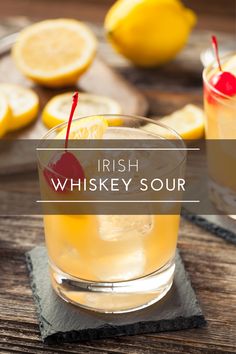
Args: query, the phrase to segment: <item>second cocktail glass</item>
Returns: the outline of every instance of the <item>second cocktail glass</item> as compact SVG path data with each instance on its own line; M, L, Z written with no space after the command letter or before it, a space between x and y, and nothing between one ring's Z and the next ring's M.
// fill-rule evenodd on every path
M236 202L236 129L236 95L229 96L221 92L212 85L212 77L220 72L215 61L206 68L203 73L204 89L204 102L206 121L205 121L207 145L208 159L209 185L210 198L221 213L235 218ZM222 58L222 68L226 66L226 71L230 71L227 67L231 63L232 74L236 69L236 54L232 53ZM234 60L235 66L232 65Z

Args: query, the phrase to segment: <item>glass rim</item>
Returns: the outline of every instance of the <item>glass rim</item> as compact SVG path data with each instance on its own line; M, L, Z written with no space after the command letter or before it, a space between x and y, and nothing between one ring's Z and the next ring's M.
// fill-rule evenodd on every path
M141 116L136 115L116 114L95 114L93 115L88 115L80 117L73 118L72 123L81 119L93 117L121 117L128 118L132 119L143 120L149 123L154 123L152 124L157 125L169 131L181 141L183 142L183 146L184 148L185 144L181 136L172 128L171 128L164 124L154 120L152 118L148 118ZM67 125L69 121L66 121L59 124L52 128L45 134L43 136L40 140L47 140L47 136L57 129ZM118 125L117 126L113 126L111 127L119 128L120 126ZM158 135L155 132L154 135ZM164 139L168 140L167 138ZM129 127L132 128L134 127Z
M98 115L90 115L81 117L73 118L72 123L81 119L100 116L105 117L121 117L125 118L141 120L146 122L148 123L152 123L172 133L175 138L173 139L162 137L156 133L153 133L153 135L158 136L160 139L163 138L166 140L176 140L176 139L181 142L181 148L186 148L186 145L182 137L173 129L167 126L166 125L153 120L153 119L135 115L115 114L102 114ZM69 122L65 121L52 128L40 139L40 143L37 148L41 147L44 141L51 140L47 137L59 128L63 128L62 127L67 125L68 123ZM181 151L183 155L181 159L177 165L171 169L173 171L186 161L187 151L185 150L181 150ZM41 160L39 156L39 152L40 151L36 150L37 161L38 161L40 165L47 169L49 171L53 173L55 173L51 168L45 165ZM118 129L122 127L123 126L112 126L110 127ZM65 177L57 173L58 176L63 178ZM135 129L135 127L134 127L130 127L128 128Z
M213 61L203 69L202 76L204 84L219 97L214 98L219 102L219 98L229 99L228 100L232 99L232 96L227 95L223 93L218 90L213 86L210 84L209 79L207 76L212 69L216 68L217 64L217 61L215 60ZM226 59L235 55L236 57L236 51L232 51L227 53L222 56L221 57L221 62L223 63ZM225 102L220 101L223 105L224 104L228 106L232 106L231 105L229 101Z

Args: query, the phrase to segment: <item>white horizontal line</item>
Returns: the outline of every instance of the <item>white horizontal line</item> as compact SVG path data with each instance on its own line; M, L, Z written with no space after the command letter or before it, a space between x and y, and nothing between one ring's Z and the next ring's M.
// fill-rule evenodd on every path
M74 151L87 151L85 150L98 151L106 150L113 151L121 151L125 150L125 151L129 150L146 151L144 150L151 151L159 151L157 150L163 151L167 150L167 151L171 150L176 151L198 151L201 149L197 147L189 148L130 148L126 147L128 148L66 148L68 149L62 148L36 148L37 151L63 151L67 150Z
M200 203L200 200L116 200L90 200L36 200L37 203Z

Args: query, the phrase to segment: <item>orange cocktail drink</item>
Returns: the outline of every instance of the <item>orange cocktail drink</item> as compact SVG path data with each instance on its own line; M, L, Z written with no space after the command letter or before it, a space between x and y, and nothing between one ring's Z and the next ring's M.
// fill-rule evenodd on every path
M208 155L208 168L210 180L210 196L217 208L226 215L234 214L236 209L236 146L235 142L236 136L236 126L235 122L236 118L236 54L230 54L222 58L220 62L218 57L218 64L215 62L205 68L203 75L204 83L204 102L206 121L205 121Z
M50 265L51 277L53 286L59 295L68 301L87 308L104 312L122 312L144 307L162 298L170 288L173 280L174 270L174 259L177 241L179 222L180 203L168 205L164 203L159 208L166 208L166 213L156 214L143 209L143 214L126 215L93 213L81 214L68 214L57 213L61 206L55 205L55 214L44 215L45 235ZM122 126L113 127L107 126L103 132L102 139L148 139L155 139L160 138L145 131L140 123L150 123L150 120L144 118L120 116L119 120L123 122ZM173 159L171 154L159 155L159 167L165 169L166 165L171 165L173 173L182 176L185 157L185 153L179 153L179 160ZM45 164L41 162L39 169L41 187L44 195L54 198L52 190L44 174ZM164 139L164 132L169 138L172 133L173 139L180 140L176 134L164 127L159 127ZM45 139L54 139L58 134L58 128L48 134ZM82 198L82 192L74 191L78 194L74 199ZM76 130L76 119L72 124L72 130ZM163 193L161 199L166 198Z

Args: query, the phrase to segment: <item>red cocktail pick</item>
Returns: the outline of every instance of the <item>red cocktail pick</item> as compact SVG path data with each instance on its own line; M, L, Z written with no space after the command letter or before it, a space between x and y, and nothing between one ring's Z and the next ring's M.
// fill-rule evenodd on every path
M212 43L216 58L218 64L219 72L213 75L209 81L212 86L218 91L223 94L228 96L232 96L236 95L236 78L232 73L225 71L222 70L222 67L220 61L219 55L217 38L214 36L212 36Z
M55 154L48 164L48 168L44 168L44 175L47 181L51 187L55 190L51 179L59 180L63 186L66 179L76 181L81 180L83 181L85 177L83 169L79 161L71 152L66 151L64 152ZM78 103L78 91L73 96L73 100L70 114L67 127L65 142L65 151L68 147L68 143L71 125L73 117L76 107ZM66 191L66 185L64 189ZM58 189L57 191L63 191Z

